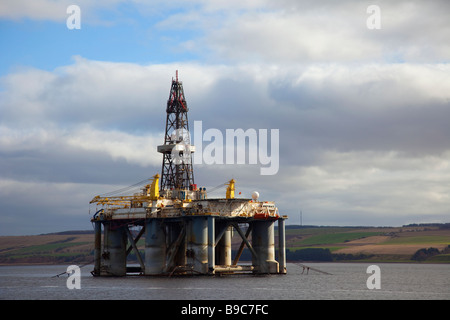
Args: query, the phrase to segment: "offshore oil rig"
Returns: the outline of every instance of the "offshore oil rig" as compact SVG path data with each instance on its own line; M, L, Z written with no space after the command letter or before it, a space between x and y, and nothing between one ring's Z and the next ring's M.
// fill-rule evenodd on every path
M96 205L97 209L91 220L94 225L95 234L94 269L91 273L95 276L158 275L203 275L247 273L254 274L286 274L285 235L285 220L288 216L280 216L274 202L258 201L258 193L254 192L251 199L235 198L235 180L231 179L227 184L225 197L208 199L206 188L195 185L191 153L196 151L184 133L189 132L188 111L182 83L178 78L178 70L172 82L166 112L165 141L157 149L163 156L161 175L155 174L140 191L131 195L106 195L94 197L90 203ZM240 258L245 247L251 252L251 264L239 263ZM236 232L240 237L240 245L232 258L232 237ZM275 256L275 221L278 221L278 262ZM127 265L127 256L133 251L139 264ZM142 256L137 244L143 235L145 239L145 250Z

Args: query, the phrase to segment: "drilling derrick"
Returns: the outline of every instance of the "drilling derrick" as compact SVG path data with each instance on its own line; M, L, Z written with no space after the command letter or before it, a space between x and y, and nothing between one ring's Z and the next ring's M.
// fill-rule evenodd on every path
M172 79L172 83L166 110L166 123L164 144L159 146L157 150L163 154L163 158L161 174L161 188L162 192L172 190L171 198L180 198L182 190L186 191L193 188L194 184L194 180L191 153L195 151L195 147L190 145L190 140L188 118L188 109L184 93L182 82L178 80L178 70L176 73L176 80Z

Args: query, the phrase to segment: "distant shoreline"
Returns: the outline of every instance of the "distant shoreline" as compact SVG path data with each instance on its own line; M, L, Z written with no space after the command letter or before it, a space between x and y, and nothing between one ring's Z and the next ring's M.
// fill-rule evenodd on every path
M414 224L400 227L347 227L325 226L304 226L288 225L285 232L286 240L286 258L289 263L336 262L388 263L428 263L435 264L450 263L450 224ZM93 261L94 240L93 231L87 230L57 232L31 236L0 236L0 266L55 265L86 264ZM240 243L240 239L233 237L232 247L235 251ZM145 251L145 239L141 239L138 243L139 250ZM241 259L251 260L251 256L245 257L250 254L246 248ZM133 254L129 254L129 260L134 261Z

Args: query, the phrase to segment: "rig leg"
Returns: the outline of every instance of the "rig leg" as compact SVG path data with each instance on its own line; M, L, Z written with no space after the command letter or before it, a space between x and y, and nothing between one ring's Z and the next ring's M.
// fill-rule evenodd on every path
M226 223L221 223L218 227L219 230L216 230L216 232L221 232L218 234L222 234L216 246L216 261L218 265L225 266L230 266L232 263L231 258L232 254L231 247L231 227Z
M279 218L281 219L278 219L278 225L279 245L279 259L278 257L279 263L279 273L284 274L288 273L287 272L286 263L286 255L285 234L285 222L283 218Z
M208 217L193 217L188 223L187 238L187 252L188 264L192 266L193 271L198 274L208 274Z
M145 275L155 275L162 274L165 268L166 258L166 244L165 237L164 228L160 219L149 219L146 224L145 239Z
M104 249L103 258L105 271L106 275L117 276L126 276L126 254L127 236L125 231L123 227L118 227L111 223L104 225L105 238L104 241Z
M208 273L210 274L214 274L215 272L215 249L216 245L215 240L215 227L216 219L213 217L209 217L208 220L208 240L207 238L208 244Z
M255 267L255 273L279 273L279 265L275 258L274 233L274 221L268 220L263 221L253 221L252 240L252 245L256 253L256 258L253 256L252 262Z
M101 243L102 243L101 239L102 235L101 230L101 222L97 220L94 224L95 241L94 254L94 269L92 273L94 276L100 275L101 261Z

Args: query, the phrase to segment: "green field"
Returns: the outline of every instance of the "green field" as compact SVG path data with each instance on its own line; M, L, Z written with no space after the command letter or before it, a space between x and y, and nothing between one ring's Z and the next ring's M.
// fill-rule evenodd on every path
M422 262L445 263L450 262L449 256L450 250L450 229L438 227L415 227L400 227L396 228L386 227L379 228L369 227L292 227L286 231L286 242L290 257L296 259L302 256L301 251L308 249L308 257L311 257L312 249L316 250L318 257L325 257L324 250L328 253L327 260L331 256L334 261L350 261L355 260L373 262L411 262L415 253L421 249L434 248L433 254L426 253L420 257Z
M436 244L434 245L441 244L449 244L450 242L450 234L449 236L443 235L426 235L422 236L406 237L401 237L393 238L383 243L386 244L407 245L422 244L431 244L429 245Z
M343 243L354 240L363 238L383 234L379 232L343 232L335 233L326 233L314 235L311 236L292 244L293 246L298 245L304 246L321 245L326 245L330 244Z
M91 259L93 246L92 239L94 238L90 235L48 235L34 236L12 237L0 237L0 264L12 264L19 263L23 264L46 263L55 263L78 262Z

